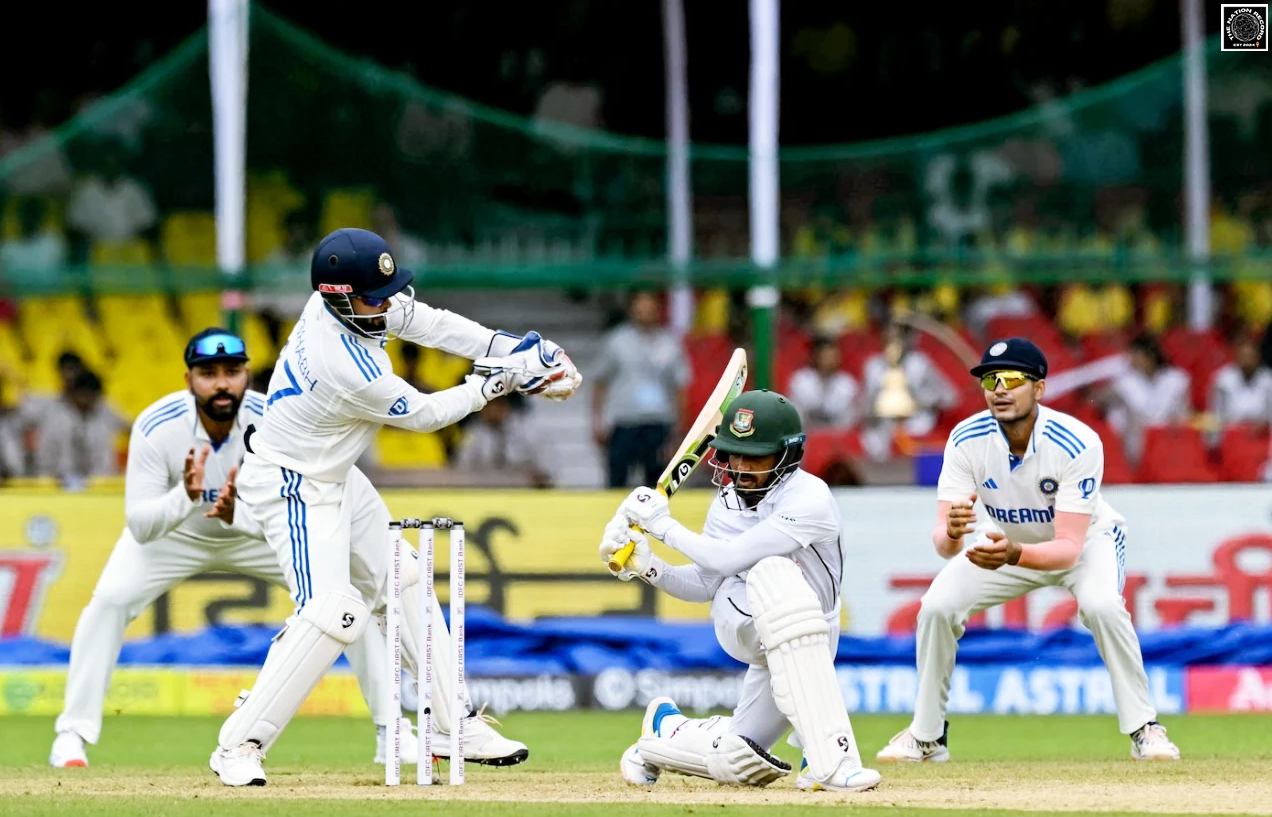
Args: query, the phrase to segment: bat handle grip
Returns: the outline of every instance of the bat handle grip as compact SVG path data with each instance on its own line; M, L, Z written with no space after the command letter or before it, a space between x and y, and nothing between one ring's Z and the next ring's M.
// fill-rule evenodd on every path
M634 551L635 542L630 542L614 554L608 564L610 570L615 573L621 570ZM632 529L639 532L642 529L635 525L631 525Z

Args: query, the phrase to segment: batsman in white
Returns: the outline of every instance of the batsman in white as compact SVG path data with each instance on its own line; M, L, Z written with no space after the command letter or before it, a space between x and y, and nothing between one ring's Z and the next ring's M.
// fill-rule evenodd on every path
M1100 496L1105 460L1100 437L1078 419L1038 404L1046 389L1047 362L1041 350L1025 338L1011 338L991 343L971 374L981 379L988 408L957 425L949 436L938 486L938 509L932 538L938 553L949 560L923 597L917 623L918 689L913 722L876 755L879 761L943 762L949 759L946 705L958 642L971 615L1021 596L1036 587L1060 585L1072 593L1110 674L1121 732L1131 736L1131 758L1138 760L1178 760L1179 751L1156 718L1138 640L1122 596L1124 580L1125 520ZM983 533L964 551L964 541L978 524L974 509L979 495L989 520Z
M85 742L96 744L101 734L104 700L127 625L161 595L192 575L213 570L252 576L286 587L282 569L257 524L235 508L235 475L244 455L243 431L260 418L266 404L263 395L248 390L248 354L243 340L223 329L209 328L195 335L185 347L186 389L164 396L142 412L132 429L127 469L125 507L126 525L78 622L72 644L64 708L55 725L57 735L48 760L53 767L87 766ZM385 664L385 642L368 634L347 651L371 711L378 714L385 708L383 675L376 671ZM384 718L378 719L378 762L383 762Z
M383 633L385 579L391 562L388 507L355 463L383 425L426 432L446 427L513 390L560 400L574 393L582 379L561 348L530 333L525 338L491 330L465 318L415 302L410 271L398 268L384 239L369 231L341 228L320 241L311 261L312 295L276 363L261 424L247 432L247 453L238 481L239 499L278 556L297 608L274 641L252 690L243 694L223 726L209 765L226 785L265 785L262 760L323 674L375 617ZM498 735L479 711L452 712L447 667L449 636L438 604L435 613L433 722L440 733L432 745L443 749L454 718L465 718L465 760L496 765L520 763L529 755L526 746ZM462 385L425 395L393 373L384 344L393 336L477 361ZM405 562L402 592L404 612L403 666L414 677L420 677L415 635L418 553Z
M633 785L654 786L663 770L706 778L723 784L764 786L790 773L791 767L769 753L776 742L793 726L793 744L804 748L804 763L796 784L800 789L864 791L880 783L880 774L863 766L833 664L838 642L843 561L841 521L828 485L800 468L805 440L799 413L786 397L762 389L741 394L727 407L715 440L714 483L721 488L708 513L702 535L691 531L671 517L666 496L646 486L631 492L607 528L599 553L605 563L631 539L636 547L617 577L625 581L638 578L681 600L711 604L711 615L721 647L748 667L739 701L732 717L686 718L669 698L656 698L648 704L639 741L625 752L619 764L624 780ZM651 552L646 536L629 528L634 524L692 560L690 565L670 566Z

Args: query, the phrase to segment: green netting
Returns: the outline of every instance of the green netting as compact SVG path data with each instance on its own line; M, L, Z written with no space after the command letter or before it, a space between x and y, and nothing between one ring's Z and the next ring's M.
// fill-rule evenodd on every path
M667 281L664 143L539 123L422 86L404 75L343 53L256 6L250 24L248 253L253 286L283 290L305 286L304 257L315 239L336 226L362 226L387 232L388 204L407 238L397 252L427 273L431 287L600 286ZM1183 153L1181 62L1176 56L1112 83L999 120L933 134L861 144L782 150L781 167L783 265L771 275L780 283L924 284L939 280L976 282L990 272L1040 284L1070 279L1180 280L1192 271L1180 256ZM64 262L31 264L31 254L3 264L4 281L18 290L214 287L212 132L206 34L200 33L125 89L63 127L54 138L0 161L5 237L19 236L23 219L35 219L32 197L49 204L46 223L69 238ZM1227 261L1229 253L1259 251L1268 209L1260 190L1272 176L1272 65L1249 54L1220 52L1208 49L1212 175L1223 222L1216 231L1216 276L1265 267ZM692 148L695 283L745 285L765 277L749 265L746 149L703 145ZM40 169L60 157L77 177L104 170L116 157L152 196L158 218L131 241L92 240L74 229L74 196L68 186L40 189ZM886 116L886 111L858 111L848 86L839 98L824 100L827 117Z

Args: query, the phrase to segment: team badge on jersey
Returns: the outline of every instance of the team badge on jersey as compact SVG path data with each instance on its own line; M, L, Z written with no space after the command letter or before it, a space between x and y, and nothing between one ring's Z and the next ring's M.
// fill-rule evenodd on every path
M734 434L739 437L746 437L751 435L756 431L753 424L754 418L754 412L748 409L738 409L736 412L730 427Z
M380 255L378 261L379 269L383 275L387 277L393 275L395 270L395 262L389 253L385 252Z
M1058 483L1056 479L1049 477L1043 477L1039 483L1039 488L1042 493L1047 496L1054 496L1058 491Z

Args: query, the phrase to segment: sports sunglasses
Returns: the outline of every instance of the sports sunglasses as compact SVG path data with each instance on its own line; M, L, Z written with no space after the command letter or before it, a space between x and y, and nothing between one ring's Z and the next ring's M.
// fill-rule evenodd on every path
M980 380L982 387L985 391L995 391L1000 382L1007 391L1014 389L1033 379L1029 375L1016 371L999 371L983 375Z
M206 357L220 355L240 355L245 354L245 343L241 338L228 334L214 334L200 339L194 344L191 357Z

